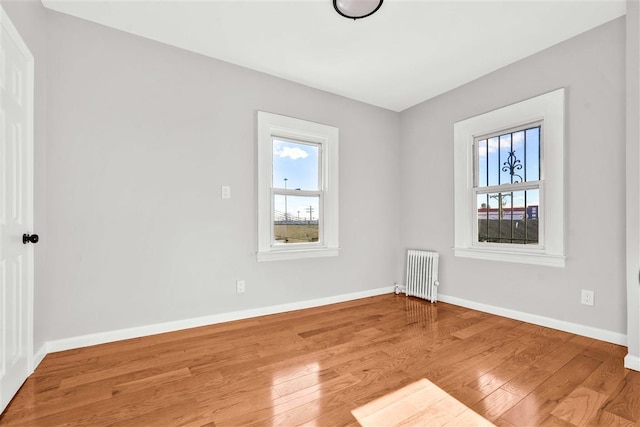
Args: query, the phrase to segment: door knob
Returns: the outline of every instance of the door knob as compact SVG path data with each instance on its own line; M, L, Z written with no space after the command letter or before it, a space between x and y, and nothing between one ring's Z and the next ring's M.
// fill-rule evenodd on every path
M36 243L39 241L39 236L36 234L31 235L27 234L23 234L23 240L22 238L23 244L26 244L30 242L35 244Z

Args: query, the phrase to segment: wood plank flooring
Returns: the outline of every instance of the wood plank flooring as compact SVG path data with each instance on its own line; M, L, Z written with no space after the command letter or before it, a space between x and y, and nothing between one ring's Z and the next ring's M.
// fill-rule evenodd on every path
M48 355L20 391L0 418L0 426L262 426L266 425L365 426L373 425L640 426L640 372L623 369L625 347L442 303L433 304L404 296L385 295L344 303L89 347Z

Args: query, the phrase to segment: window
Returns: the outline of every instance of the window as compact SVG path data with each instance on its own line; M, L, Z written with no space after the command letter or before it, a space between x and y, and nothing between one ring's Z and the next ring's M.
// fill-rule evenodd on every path
M564 170L564 88L559 90L459 122L454 124L455 224L455 256L564 267Z
M319 242L321 233L320 229L322 212L320 208L322 199L321 184L322 180L321 171L321 160L322 148L321 144L289 141L278 137L272 137L272 144L273 159L272 164L273 213L273 245L295 245L301 243Z
M540 144L541 122L505 133L474 138L474 198L477 202L475 242L503 243L531 245L540 245L539 234L539 212L541 195L540 168Z
M258 261L263 261L326 256L338 255L338 129L330 126L264 112L258 112L258 255Z

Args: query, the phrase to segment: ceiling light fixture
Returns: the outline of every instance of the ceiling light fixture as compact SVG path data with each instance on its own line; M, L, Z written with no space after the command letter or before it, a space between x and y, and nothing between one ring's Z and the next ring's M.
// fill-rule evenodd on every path
M334 7L338 14L344 17L355 20L369 16L376 12L381 6L384 0L333 0Z

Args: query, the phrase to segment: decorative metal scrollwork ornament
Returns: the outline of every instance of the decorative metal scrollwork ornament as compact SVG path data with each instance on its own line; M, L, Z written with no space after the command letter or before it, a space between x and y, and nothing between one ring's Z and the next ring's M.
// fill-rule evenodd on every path
M518 183L524 181L521 175L515 173L516 170L520 171L523 167L520 160L516 158L515 151L510 151L507 161L503 163L502 172L508 172L512 177L512 183ZM513 179L515 177L519 178L519 181Z

